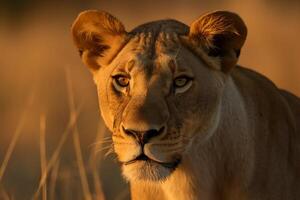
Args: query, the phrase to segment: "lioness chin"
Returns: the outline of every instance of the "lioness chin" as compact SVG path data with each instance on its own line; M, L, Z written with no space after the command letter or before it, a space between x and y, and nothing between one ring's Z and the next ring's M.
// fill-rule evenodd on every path
M293 200L300 199L300 100L292 94L279 89L269 80L256 72L237 66L239 55L247 34L247 29L241 18L236 14L225 11L218 11L206 14L192 23L190 27L176 20L160 20L141 25L127 32L121 22L107 12L91 10L80 13L72 27L72 33L75 44L85 65L89 67L97 86L101 113L106 125L112 133L114 149L122 166L123 175L130 182L132 199L155 199L188 200L196 199L211 200Z

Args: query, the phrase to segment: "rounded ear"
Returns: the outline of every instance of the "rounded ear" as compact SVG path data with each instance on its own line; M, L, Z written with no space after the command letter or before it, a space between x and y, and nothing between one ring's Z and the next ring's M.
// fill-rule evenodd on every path
M74 42L81 56L83 61L90 69L94 71L99 69L101 65L107 64L113 57L115 55L125 39L127 33L122 23L113 16L103 11L89 10L80 13L74 22L71 29Z
M197 45L204 49L210 57L219 57L221 61L221 68L224 72L228 72L233 67L236 65L242 47L245 41L247 34L247 30L246 26L241 18L236 14L231 12L225 11L214 11L216 12L209 13L202 16L190 25L189 40L192 40L194 45Z

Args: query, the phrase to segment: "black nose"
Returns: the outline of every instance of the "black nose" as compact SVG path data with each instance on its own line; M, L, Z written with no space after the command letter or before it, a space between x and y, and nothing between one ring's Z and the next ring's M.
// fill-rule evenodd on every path
M123 131L126 132L124 133L135 138L139 143L143 145L147 143L150 139L155 137L163 133L164 131L164 127L160 128L159 130L153 129L152 129L145 131L137 131L129 129L127 129L123 127Z

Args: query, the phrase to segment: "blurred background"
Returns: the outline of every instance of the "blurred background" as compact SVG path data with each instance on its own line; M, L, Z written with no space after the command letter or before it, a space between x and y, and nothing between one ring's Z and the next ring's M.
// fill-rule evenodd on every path
M103 125L98 108L96 90L89 72L82 64L77 52L72 43L70 32L71 24L80 11L87 9L97 9L107 11L119 18L129 30L142 23L163 18L173 18L189 24L203 13L214 10L228 10L236 12L242 17L248 26L249 34L238 63L262 73L274 81L277 86L291 91L300 97L300 61L299 57L300 47L299 43L300 27L300 1L296 0L180 0L165 1L157 0L132 1L70 0L1 0L0 5L0 47L1 51L0 62L0 199L15 199L19 200L34 199L96 199L129 199L128 185L121 177L118 163L113 155L104 156L110 149L109 134Z

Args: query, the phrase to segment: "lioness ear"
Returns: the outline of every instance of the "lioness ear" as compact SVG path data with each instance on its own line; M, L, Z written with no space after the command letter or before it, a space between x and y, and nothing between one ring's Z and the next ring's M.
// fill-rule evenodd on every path
M202 16L191 25L189 35L189 39L192 40L194 45L198 45L205 49L209 57L219 57L221 62L221 71L227 72L236 65L240 52L241 48L245 41L247 34L247 30L246 26L241 18L236 14L231 12L225 11L218 11L209 13Z
M81 57L85 65L86 65L93 71L98 70L102 64L103 65L109 62L116 53L120 47L126 36L126 32L124 27L121 22L111 15L102 11L91 10L87 11L81 12L77 18L74 22L71 29L73 37L74 42L79 51Z

